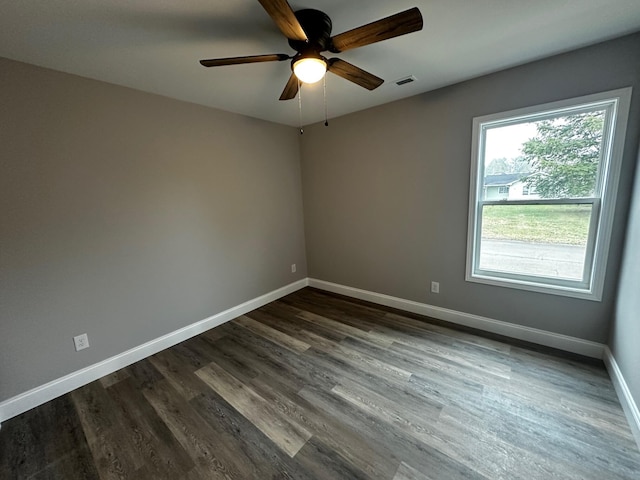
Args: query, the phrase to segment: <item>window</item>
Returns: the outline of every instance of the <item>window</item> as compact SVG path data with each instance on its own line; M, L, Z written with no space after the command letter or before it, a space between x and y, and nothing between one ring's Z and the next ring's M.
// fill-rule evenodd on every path
M470 281L596 300L601 299L631 92L629 88L474 119L466 279ZM491 196L487 187L497 176L492 174L498 167L523 183L521 196ZM500 187L499 193L509 193L509 187Z

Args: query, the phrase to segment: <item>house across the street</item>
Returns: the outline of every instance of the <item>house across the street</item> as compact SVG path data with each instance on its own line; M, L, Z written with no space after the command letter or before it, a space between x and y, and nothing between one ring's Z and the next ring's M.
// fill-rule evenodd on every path
M527 185L524 181L527 177L527 173L517 173L505 174L501 174L489 175L485 176L484 187L484 200L515 200L536 199L540 198L533 188Z

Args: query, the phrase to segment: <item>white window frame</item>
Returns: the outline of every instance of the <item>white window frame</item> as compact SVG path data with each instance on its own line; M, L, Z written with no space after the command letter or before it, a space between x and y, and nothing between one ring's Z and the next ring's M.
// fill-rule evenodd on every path
M628 87L621 89L473 118L472 150L466 266L466 281L586 299L601 302L618 186L632 89ZM595 196L588 198L552 200L548 199L491 201L482 199L484 171L485 134L489 128L542 120L562 115L586 112L604 108L608 110L603 131L603 145ZM482 206L487 205L504 205L573 204L592 204L591 215L583 281L575 281L546 277L530 276L483 270L479 269L479 257L481 238Z

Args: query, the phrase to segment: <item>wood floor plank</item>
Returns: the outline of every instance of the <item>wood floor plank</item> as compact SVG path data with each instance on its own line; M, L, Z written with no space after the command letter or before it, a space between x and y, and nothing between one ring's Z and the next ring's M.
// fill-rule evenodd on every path
M128 472L136 470L144 465L144 460L136 454L135 438L131 435L131 431L118 413L117 406L106 392L98 380L70 393L77 411L97 469L101 478L115 479L126 476ZM128 379L133 382L134 378Z
M367 364L362 364L354 363L351 359L313 348L311 348L305 353L305 357L317 368L324 371L329 380L325 386L329 390L345 379L368 386L372 388L381 387L387 390L404 387L407 383L410 377L402 376L386 377L382 374L380 369L374 368Z
M276 480L462 480L640 480L640 453L603 363L491 334L481 335L468 328L310 288L305 288L4 422L0 434L0 478L13 480L76 479L196 480L209 479Z
M200 378L217 392L238 411L250 421L284 451L292 457L297 453L312 435L295 421L280 414L274 407L261 397L254 390L233 377L213 362L195 372Z
M117 406L119 415L127 429L137 454L144 462L145 471L155 479L171 479L178 478L183 472L194 468L194 463L151 405L147 401L142 390L136 388L133 381L127 379L111 386L107 391L109 395Z
M247 353L247 360L253 361L252 367L257 370L279 373L282 378L289 382L298 384L300 388L306 384L320 384L330 389L337 383L335 376L329 371L316 364L309 358L308 354L311 349L307 350L304 355L297 355L285 349L273 349L275 345L252 333L247 334L246 331L235 331L228 336L241 347Z
M438 480L433 477L428 475L428 473L424 473L420 472L409 465L403 462L402 462L398 468L393 480Z
M253 378L266 375L278 378L280 384L293 391L297 391L307 383L308 377L300 373L295 364L289 363L287 357L283 358L271 355L268 350L263 350L260 344L256 344L237 337L230 336L216 343L218 357L214 361L240 380L249 384Z
M262 307L254 312L250 312L250 316L260 321L272 325L269 320L277 322L279 328L284 325L289 328L303 328L327 339L336 342L338 342L343 339L345 335L332 329L324 327L315 323L306 321L298 316L304 311L281 301L276 301ZM255 317L253 313L261 314L265 312L268 316Z
M389 338L374 331L369 331L351 326L329 318L307 311L303 311L298 316L300 319L324 326L325 328L340 332L346 336L351 336L355 338L360 338L364 340L384 346L388 346L392 342Z
M164 379L163 375L160 373L148 359L144 359L125 368L129 376L136 386L141 389L151 388L156 382Z
M243 347L236 342L232 336L228 336L219 340L212 346L211 357L211 361L222 367L226 371L239 380L244 383L250 383L251 379L260 376L262 371L257 368L255 360L253 360L253 352ZM196 376L200 382L204 383L201 378ZM206 387L210 390L209 386Z
M300 395L318 408L333 416L342 423L348 425L370 438L375 438L389 447L400 459L424 470L434 472L436 478L466 479L470 478L488 480L492 478L484 476L433 446L432 442L427 444L418 439L403 427L385 421L379 417L377 412L371 413L332 393L309 387L300 390Z
M210 429L206 428L206 421L193 409L191 405L174 390L168 382L158 382L154 387L144 391L144 395L169 428L176 439L193 460L200 472L206 472L205 478L238 479L249 478L250 472L245 466Z
M348 387L338 385L332 389L332 393L351 403L357 408L378 419L408 433L417 439L454 457L453 449L449 448L448 439L443 432L434 426L441 410L440 408L432 408L431 412L425 409L423 417L418 417L412 412L407 410L405 405L401 405L388 399L383 395L379 395L371 390L352 384Z
M573 463L564 456L560 459L548 454L551 450L548 444L543 446L546 452L533 448L535 441L549 441L548 437L542 436L536 439L525 440L527 429L518 424L513 431L499 422L491 428L486 428L496 419L484 415L481 409L472 413L461 411L452 407L444 409L439 421L440 425L459 440L459 444L463 447L459 453L466 458L467 465L493 478L534 479L546 479L550 478L572 480L588 478L589 471L579 464ZM605 478L618 480L617 476L613 475ZM597 474L597 469L590 473Z
M191 370L194 371L206 365L213 360L211 349L211 341L209 337L204 337L197 336L183 342L171 348L172 353L179 356L184 363L188 365ZM231 327L230 323L224 325L226 331L228 332Z
M2 441L0 444L0 478L27 478L39 472L47 467L47 461L42 452L44 445L37 441L37 435L38 429L32 428L29 424L28 417L32 414L33 410L24 413L19 416L4 422L1 434Z
M88 446L72 401L68 396L63 396L49 402L40 408L29 410L17 418L15 422L4 423L0 435L7 438L11 438L11 442L0 442L0 478L10 478L14 475L26 478L43 470L51 463L57 459L68 455L75 450L84 448Z
M99 473L101 479L105 479L109 480L126 478L129 474L126 472L135 472L139 467L132 458L132 453L130 449L122 443L122 431L109 430L95 436L89 443L89 447L93 458L95 466Z
M326 338L325 336L318 335L312 331L305 329L300 329L296 334L298 338L307 343L312 347L325 351L333 350L339 343Z
M443 406L405 390L395 391L387 391L380 389L375 391L357 383L346 382L335 387L330 391L366 411L385 410L384 416L389 412L398 420L403 423L426 427L436 422L442 410Z
M84 446L73 450L47 465L47 467L34 475L29 477L29 480L54 480L71 479L98 480L101 478L95 466L94 461L88 446ZM1 478L24 478L22 477L4 476Z
M225 400L216 392L212 390L189 401L206 422L225 443L232 446L240 461L250 466L253 473L250 478L262 478L308 480L313 480L299 464L276 445L249 420L240 414Z
M289 304L289 303L283 301L283 299L279 299L262 306L258 310L267 312L276 317L282 319L286 321L290 321L294 319L299 314L301 310L298 308ZM286 299L287 297L283 297Z
M426 374L422 371L418 374L413 375L407 384L406 388L432 401L443 405L456 406L473 405L482 400L485 386L480 383L463 378L456 377L447 373L435 370L432 375Z
M604 471L609 462L615 462L620 470L629 474L639 466L637 462L628 462L630 449L620 441L610 442L614 437L605 434L599 430L574 418L547 409L541 408L534 404L515 401L512 396L484 395L483 407L490 421L479 423L479 427L487 431L495 431L496 435L515 444L518 440L522 440L524 435L513 435L524 430L527 435L534 431L537 437L529 441L525 448L547 457L554 456L559 460L564 459L578 465L587 466L594 471ZM585 449L595 449L586 459L584 454ZM504 401L507 397L509 405L507 410ZM477 421L479 417L474 415L473 419ZM457 417L463 416L458 412Z
M465 364L472 361L461 356L461 361L456 354L456 347L439 348L442 354L417 349L413 346L409 346L405 343L394 342L390 347L384 348L349 337L340 342L342 346L376 358L386 363L411 373L430 377L435 373L442 374L442 370L435 371L434 363L441 366L445 363L447 367L466 371L470 373L476 372L484 379L488 377L492 378L497 377L508 380L510 367L505 365L483 368L484 362L477 362L473 367L465 368Z
M281 411L281 413L294 419L321 441L327 444L333 444L349 462L365 473L372 479L387 479L391 478L397 462L395 454L375 439L364 436L360 433L334 420L332 416L325 414L296 393L274 387L274 379L268 378L257 378L252 381L252 386L268 401Z
M125 369L121 369L113 373L105 376L99 379L100 382L104 388L106 388L127 378L129 378L129 372Z
M302 322L296 318L292 320L284 320L260 309L251 312L247 316L284 333L310 346L317 345L324 345L327 349L344 338L342 335L327 335L326 332L330 332L330 330L321 331L322 335L317 333L317 326L307 322Z
M626 421L626 417L617 409L612 413L592 404L587 405L572 399L560 398L560 409L569 415L597 429L606 431L627 442L631 449L635 441Z
M109 431L118 428L117 408L101 386L100 382L93 382L70 393L83 426L84 433L88 442L91 442Z
M182 358L176 355L170 350L165 350L148 358L149 361L176 390L184 397L188 400L206 391L207 388L198 377L194 375L193 370L184 362Z
M511 380L511 373L508 378L501 374L496 375L490 371L485 371L475 368L466 368L464 363L458 362L449 358L443 358L433 353L428 353L421 349L417 349L411 346L401 345L394 343L389 348L390 353L404 357L410 362L416 364L420 370L431 371L431 373L443 372L449 375L467 379L472 382L491 385L508 385Z
M290 298L295 299L296 305L303 310L315 313L367 331L371 330L380 320L386 313L375 306L362 302L337 295L332 294L328 297L326 292L321 291L310 288L300 295L293 294ZM285 297L284 301L287 301L289 297Z
M383 318L391 320L393 326L397 328L400 325L408 327L415 333L422 331L427 335L431 335L435 333L462 341L481 347L499 352L508 353L511 351L511 345L505 343L452 328L443 326L436 323L425 322L425 318L417 319L410 314L387 313Z
M263 337L275 343L296 353L301 353L308 349L309 345L276 329L272 328L253 319L247 316L240 316L234 320L234 322Z
M308 441L297 456L297 460L315 479L322 480L334 480L338 479L361 480L369 480L369 476L344 458L341 453L319 439L315 437Z
M392 382L397 382L403 385L410 378L411 372L403 368L394 365L362 351L351 348L342 344L338 344L333 348L326 351L329 355L344 361L359 369L385 378Z
M490 358L494 355L484 353L478 349L472 350L465 347L464 342L457 342L451 338L446 338L439 334L429 337L428 343L422 338L406 334L391 333L387 331L389 337L394 338L394 351L401 352L404 347L409 347L413 350L420 352L420 357L428 356L457 365L469 370L476 370L505 378L509 378L511 371L511 365L508 359L502 354L499 358Z

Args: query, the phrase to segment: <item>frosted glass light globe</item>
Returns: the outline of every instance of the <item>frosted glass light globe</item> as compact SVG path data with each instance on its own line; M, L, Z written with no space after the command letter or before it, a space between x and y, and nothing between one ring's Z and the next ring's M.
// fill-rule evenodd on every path
M312 58L303 58L295 62L293 66L294 73L299 80L305 83L311 84L316 82L323 78L326 72L327 66L323 59L310 57Z

